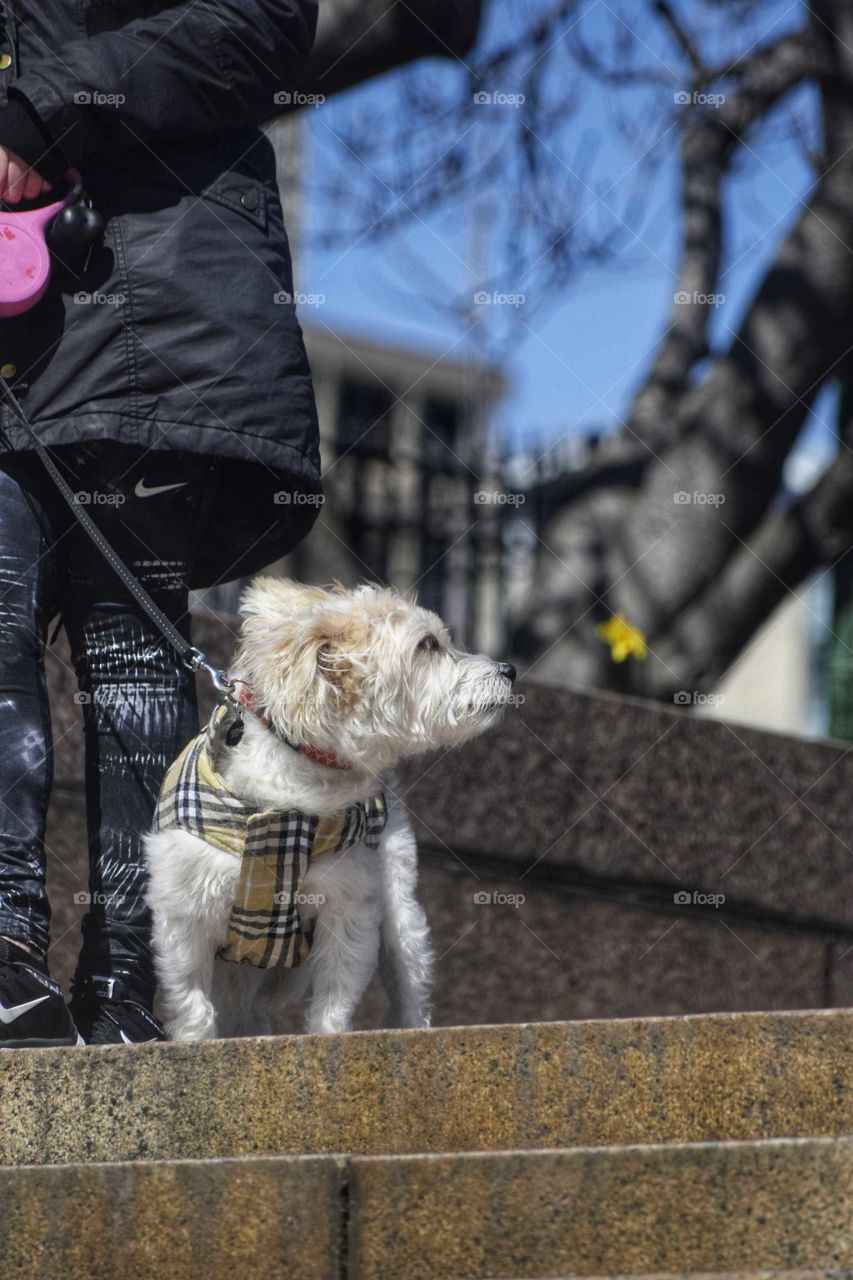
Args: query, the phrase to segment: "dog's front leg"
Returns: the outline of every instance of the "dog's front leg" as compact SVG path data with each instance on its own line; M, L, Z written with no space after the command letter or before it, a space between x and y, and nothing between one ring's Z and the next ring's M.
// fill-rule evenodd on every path
M158 965L159 985L168 1037L176 1041L192 1041L217 1038L216 1012L211 996L214 956L207 937L193 938L193 927L196 922L188 918L175 920L174 927L158 930L155 923L154 938L156 950L169 957L167 965Z
M356 1009L377 966L379 946L379 889L367 896L357 893L354 881L350 881L342 893L330 893L325 884L326 902L317 914L314 938L308 963L311 971L312 994L306 1026L308 1033L327 1034L350 1030Z
M211 996L215 953L227 917L229 901L232 897L237 859L212 849L196 836L183 832L167 831L148 835L145 841L149 872L147 899L153 913L152 938L158 984L168 1036L175 1041L193 1041L217 1037L216 1010Z
M384 906L381 963L383 981L389 996L387 1026L424 1028L430 1025L429 1007L432 971L432 953L426 916L416 897L417 869L417 847L414 834L402 804L398 802L391 808L380 852Z

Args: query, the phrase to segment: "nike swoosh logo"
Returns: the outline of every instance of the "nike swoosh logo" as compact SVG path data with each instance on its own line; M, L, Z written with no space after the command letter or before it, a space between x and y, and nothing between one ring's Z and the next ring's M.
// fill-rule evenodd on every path
M146 486L143 477L137 483L134 489L135 496L142 498L150 496L170 490L185 486L189 482L180 482L156 486Z
M133 1045L142 1044L155 1043L155 1039L153 1038L144 1041L138 1042L132 1039L127 1035L123 1029L120 1032L122 1043Z
M46 995L44 996L22 1004L8 1008L0 1004L0 1023L7 1025L11 1024L24 1014L50 997Z

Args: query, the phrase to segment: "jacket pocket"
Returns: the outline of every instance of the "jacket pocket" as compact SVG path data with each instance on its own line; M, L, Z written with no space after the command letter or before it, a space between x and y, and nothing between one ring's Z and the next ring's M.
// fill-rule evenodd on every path
M268 203L268 193L263 182L249 175L231 172L220 176L200 192L202 200L219 205L239 214L264 232L268 229L269 214Z

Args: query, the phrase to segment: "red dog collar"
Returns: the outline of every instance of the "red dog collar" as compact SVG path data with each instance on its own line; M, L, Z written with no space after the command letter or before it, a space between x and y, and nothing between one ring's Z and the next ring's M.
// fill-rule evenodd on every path
M353 767L349 762L339 759L334 751L325 751L315 746L296 743L274 724L266 708L258 704L249 685L243 681L238 681L234 683L240 687L233 700L252 715L295 751L324 766L340 770L349 770Z

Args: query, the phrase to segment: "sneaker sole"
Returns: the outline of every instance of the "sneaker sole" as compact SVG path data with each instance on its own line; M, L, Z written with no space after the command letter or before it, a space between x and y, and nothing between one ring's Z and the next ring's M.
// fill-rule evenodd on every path
M50 1048L62 1048L84 1046L85 1042L78 1032L76 1039L36 1039L6 1040L0 1043L0 1051L5 1049Z

